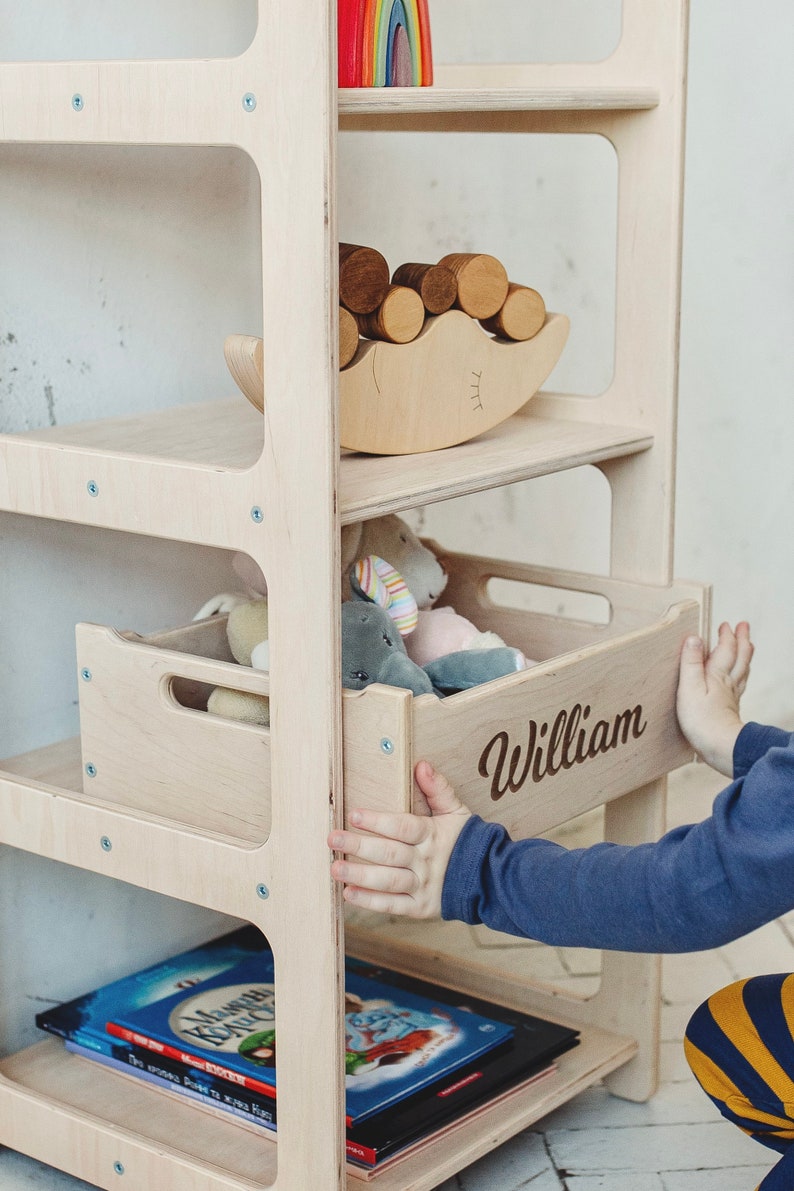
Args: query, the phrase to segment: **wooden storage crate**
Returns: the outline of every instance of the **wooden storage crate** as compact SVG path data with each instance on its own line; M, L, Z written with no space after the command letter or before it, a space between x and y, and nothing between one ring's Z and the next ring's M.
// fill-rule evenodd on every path
M343 696L346 804L407 811L413 801L412 764L425 756L449 776L466 802L485 817L501 819L515 835L536 833L619 796L691 759L691 752L676 726L675 701L680 644L687 633L704 631L708 590L691 582L658 587L451 554L443 559L450 575L445 600L480 627L492 629L538 662L532 668L443 699L378 684ZM90 796L251 843L264 841L270 830L269 730L207 714L206 697L214 684L268 694L268 675L230 661L223 616L145 638L88 623L77 626L84 789ZM606 617L590 620L497 605L487 591L491 579L508 580L532 596L540 590L593 594L609 609Z

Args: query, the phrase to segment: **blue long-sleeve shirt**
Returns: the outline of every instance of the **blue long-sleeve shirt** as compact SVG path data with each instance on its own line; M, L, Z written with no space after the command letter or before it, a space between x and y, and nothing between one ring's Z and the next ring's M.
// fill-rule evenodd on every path
M743 726L733 751L734 779L716 798L710 816L701 823L676 828L655 842L633 846L602 843L583 849L569 849L543 839L511 840L503 826L471 816L453 850L442 890L442 916L557 945L649 952L682 952L713 948L736 938L794 908L794 734L752 723Z

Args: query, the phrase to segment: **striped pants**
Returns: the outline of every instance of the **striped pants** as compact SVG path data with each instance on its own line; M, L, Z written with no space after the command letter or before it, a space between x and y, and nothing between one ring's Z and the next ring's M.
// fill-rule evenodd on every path
M794 974L761 976L738 982L718 991L696 1010L687 1028L684 1045L687 1059L698 1082L726 1119L763 1144L782 1156L755 1191L794 1191L794 991Z

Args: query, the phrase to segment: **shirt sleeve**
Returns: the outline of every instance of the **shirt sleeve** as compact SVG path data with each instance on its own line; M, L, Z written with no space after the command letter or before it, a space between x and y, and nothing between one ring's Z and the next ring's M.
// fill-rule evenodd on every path
M771 747L785 747L792 741L792 734L776 727L761 725L750 721L741 730L734 746L733 762L734 778L744 776L752 767Z
M462 830L450 860L442 893L442 916L557 945L649 952L681 952L715 948L794 908L794 745L790 734L748 725L746 738L734 753L738 777L716 798L711 815L702 823L676 828L655 842L633 846L600 843L588 848L570 850L545 839L512 840L502 826L473 816ZM763 734L772 731L776 742L757 755Z

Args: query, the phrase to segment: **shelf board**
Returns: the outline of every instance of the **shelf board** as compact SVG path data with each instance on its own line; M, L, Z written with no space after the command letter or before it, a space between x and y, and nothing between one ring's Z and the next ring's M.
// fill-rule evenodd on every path
M339 90L339 116L344 126L345 119L366 116L409 117L442 113L472 113L541 111L592 111L647 110L659 104L659 89L643 85L627 86L552 86L500 85L495 82L485 86L442 86L401 88L381 87ZM494 67L485 77L493 76Z
M56 1039L47 1039L0 1062L0 1117L6 1124L17 1117L37 1120L37 1137L42 1148L32 1156L68 1168L77 1153L84 1155L79 1174L91 1182L105 1177L101 1157L89 1157L102 1149L94 1140L109 1130L139 1152L140 1164L169 1161L196 1172L196 1188L230 1185L212 1177L226 1170L238 1186L255 1189L271 1183L276 1175L277 1145L270 1134L221 1115L71 1053ZM633 1041L595 1029L584 1031L580 1045L557 1060L557 1070L539 1082L506 1098L425 1148L421 1148L368 1181L381 1191L426 1191L557 1107L630 1059L637 1049ZM70 1153L60 1155L50 1147L53 1119L69 1116ZM363 1185L360 1175L348 1174L348 1191ZM13 1146L16 1140L12 1124L10 1137L0 1130L0 1142Z
M243 397L237 397L173 407L134 415L101 419L45 428L8 436L9 445L17 442L94 452L98 454L160 459L230 470L244 469L253 465L263 450L264 419Z
M374 456L343 452L340 465L340 509L343 522L408 509L418 505L644 451L654 444L652 435L640 428L535 415L531 402L518 413L490 431L456 447L416 455ZM70 454L122 461L154 461L177 465L189 483L192 470L199 469L211 480L212 473L239 472L255 465L263 449L264 419L244 399L233 398L125 417L99 420L0 437L0 464L4 455L8 503L0 505L21 513L41 513L33 501L30 475L36 465L48 475L54 450L61 469ZM156 533L163 527L137 520L138 531ZM599 405L593 398L594 420ZM157 517L156 508L148 516Z
M386 457L352 454L342 457L339 491L343 522L398 511L547 474L640 452L652 446L653 436L639 428L535 416L531 401L523 410L490 431L456 447L412 456Z
M2 799L4 782L32 783L44 796L57 798L59 814L64 815L70 806L79 814L87 809L101 813L121 814L160 829L164 827L177 832L189 831L194 837L217 842L232 848L255 847L262 844L265 833L260 824L253 824L241 816L232 819L222 808L207 806L203 814L196 809L191 815L191 821L188 825L174 813L173 818L156 812L158 790L147 799L152 805L117 802L85 794L83 787L83 768L80 736L76 736L6 759L0 759L0 804ZM25 846L27 824L19 822L14 814L9 814L0 831L0 840L11 846Z

